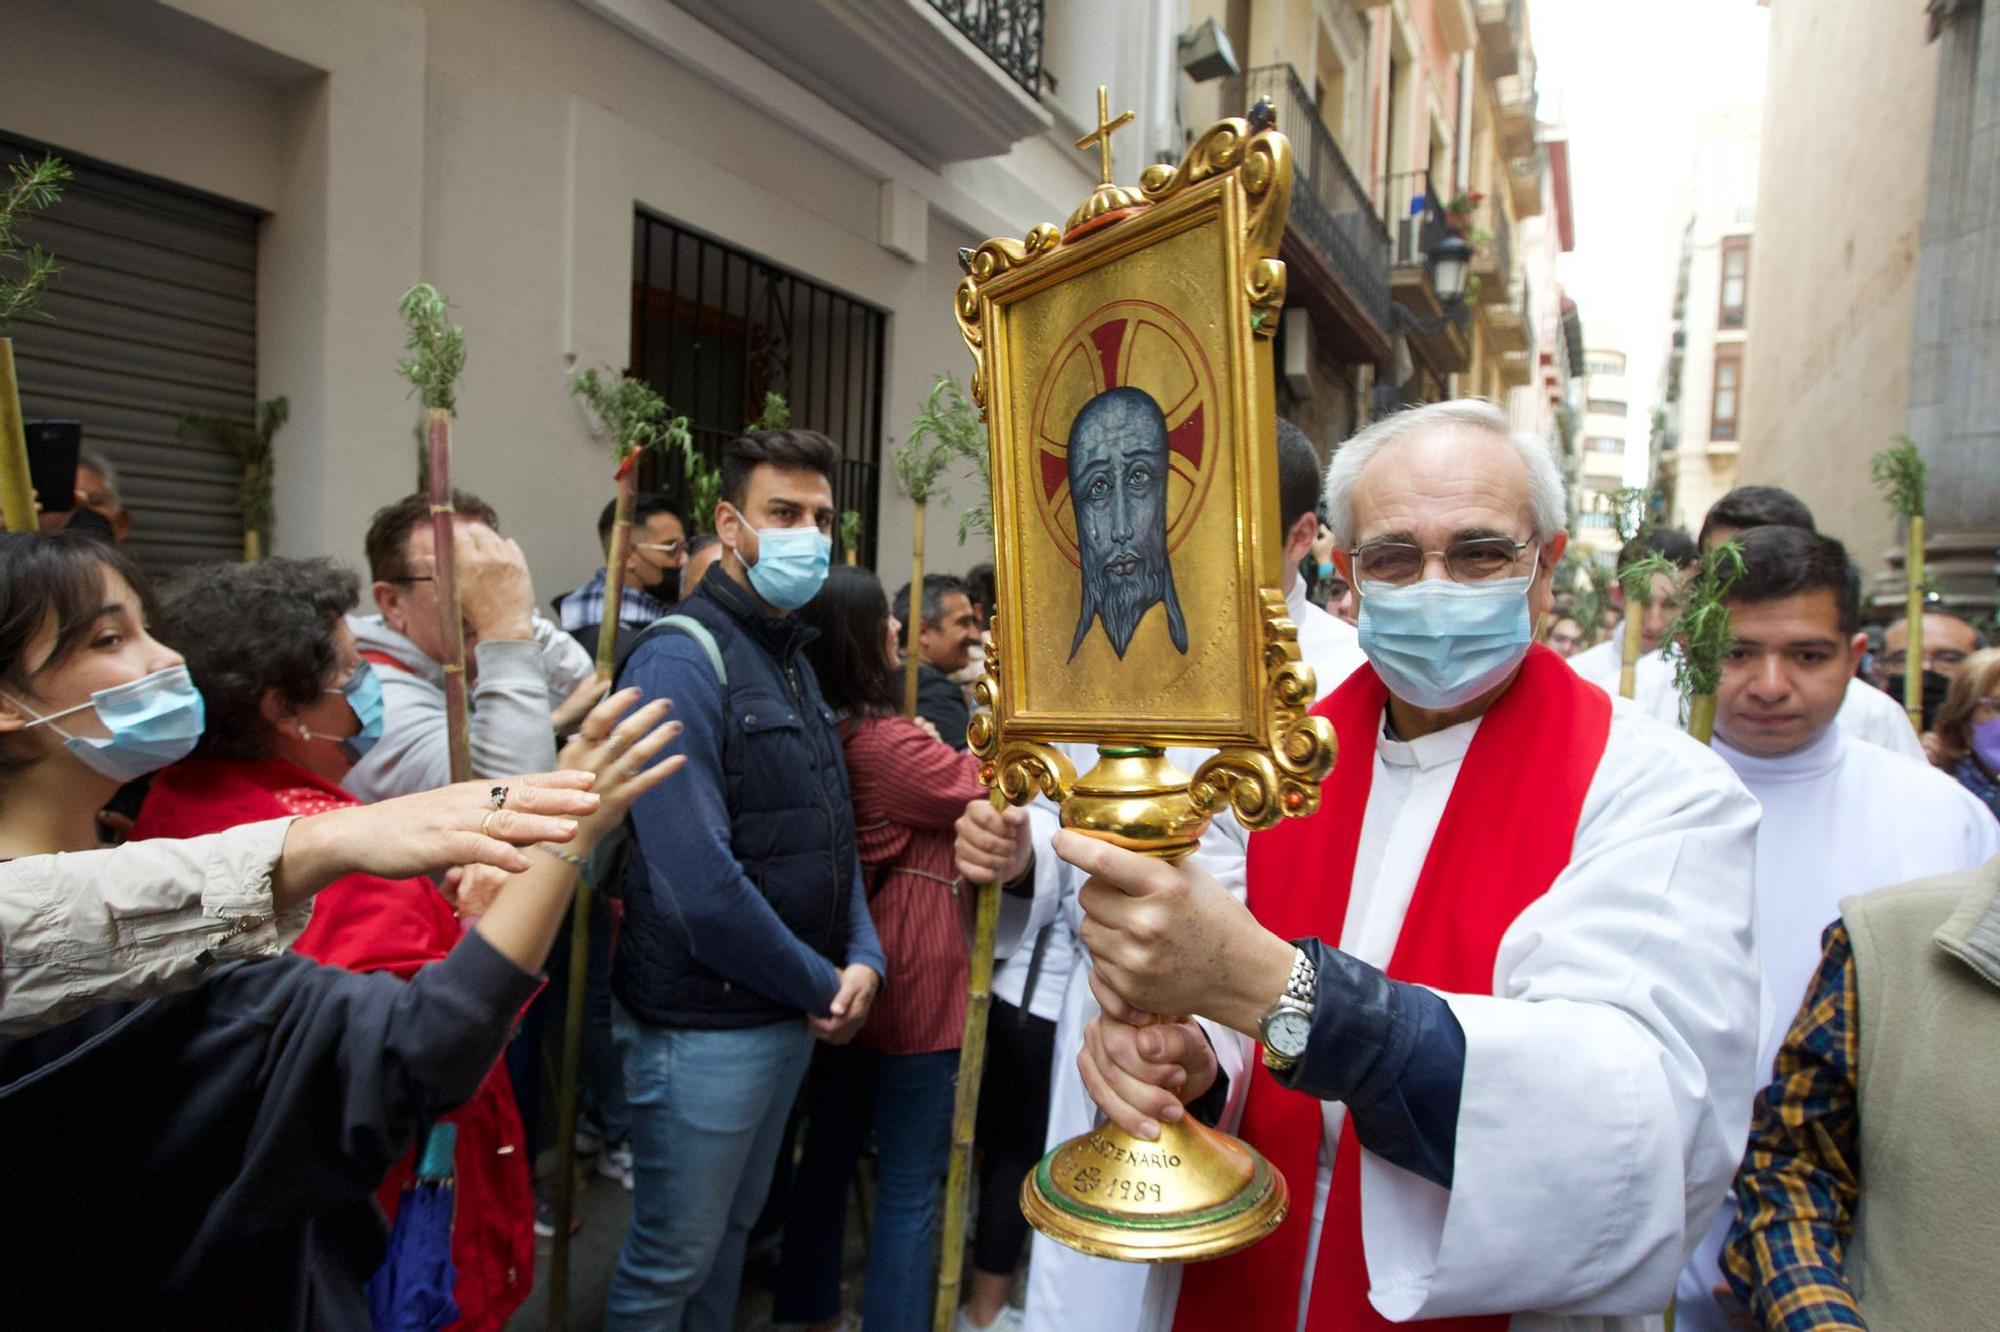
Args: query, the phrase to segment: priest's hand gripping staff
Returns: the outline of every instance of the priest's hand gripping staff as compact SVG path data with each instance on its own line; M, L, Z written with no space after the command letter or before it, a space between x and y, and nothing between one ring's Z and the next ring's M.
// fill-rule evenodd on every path
M1108 97L1099 90L1100 127L1078 145L1099 150L1102 181L1061 230L1050 224L964 252L956 315L975 362L970 389L989 427L998 612L969 739L997 801L1024 804L1039 791L1060 806L1065 826L1174 862L1192 851L1212 814L1227 805L1249 829L1313 813L1335 749L1330 725L1306 714L1314 689L1280 590L1272 341L1286 286L1279 250L1291 188L1291 150L1268 105L1209 127L1178 165L1149 166L1136 189L1112 183ZM1081 1251L1141 1262L1221 1257L1270 1233L1289 1206L1285 1180L1248 1146L1185 1118L1146 1143L1109 1126L1058 1148L1022 1184L1022 1209L1038 1230ZM990 926L974 939L974 1004L968 1005L937 1326L948 1328L956 1300L964 1221L962 1183L980 1072L981 988L992 957ZM1213 750L1191 776L1167 761L1169 744ZM1096 762L1081 778L1061 743L1095 745ZM979 924L986 926L999 885L981 886Z

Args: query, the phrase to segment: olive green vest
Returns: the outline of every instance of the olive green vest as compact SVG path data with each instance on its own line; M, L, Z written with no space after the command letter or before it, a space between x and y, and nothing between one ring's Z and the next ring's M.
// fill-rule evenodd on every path
M1862 1312L1873 1332L1923 1332L2000 1327L2000 1208L1995 1199L1996 1164L2000 1164L2000 857L1980 868L1842 900L1841 909L1853 945L1859 1018L1859 1204L1845 1266Z

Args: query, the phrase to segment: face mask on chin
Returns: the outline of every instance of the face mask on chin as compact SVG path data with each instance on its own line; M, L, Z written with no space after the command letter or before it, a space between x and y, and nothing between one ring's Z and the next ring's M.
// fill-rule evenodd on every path
M2000 716L1975 725L1971 731L1971 747L1973 752L1990 773L2000 773Z
M643 592L664 603L673 603L680 599L681 578L682 568L669 566L657 570L658 577L651 583L640 582L639 586Z
M1929 731L1934 724L1936 715L1944 701L1950 687L1950 678L1934 671L1926 670L1922 673L1921 690L1921 705L1924 728ZM1886 676L1887 694L1899 702L1905 698L1905 674L1895 673Z
M1527 597L1536 573L1471 585L1431 578L1407 586L1361 581L1358 626L1361 648L1391 693L1410 705L1429 711L1449 711L1470 702L1498 685L1523 660L1532 641L1532 622Z

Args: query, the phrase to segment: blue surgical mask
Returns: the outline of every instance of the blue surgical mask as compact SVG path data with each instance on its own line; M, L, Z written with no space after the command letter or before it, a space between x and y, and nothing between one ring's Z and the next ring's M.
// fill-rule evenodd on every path
M127 783L186 757L199 741L205 726L205 705L184 664L158 671L126 684L94 692L90 701L44 717L18 700L11 700L35 717L24 730L46 723L65 738L65 747L90 769L112 780ZM103 738L73 735L55 723L59 718L93 708L110 736Z
M798 610L817 594L829 574L831 538L810 527L755 529L758 540L758 559L746 569L753 588L767 603L787 611Z
M1435 578L1404 586L1368 581L1361 582L1358 627L1361 648L1392 694L1410 704L1429 711L1449 711L1477 698L1500 683L1525 657L1533 636L1527 594L1534 578L1534 574L1469 585Z
M360 726L356 734L344 737L318 734L301 728L301 733L305 738L330 740L337 743L350 764L358 764L381 738L383 726L383 701L380 681L369 662L362 660L339 691L326 691L343 693Z

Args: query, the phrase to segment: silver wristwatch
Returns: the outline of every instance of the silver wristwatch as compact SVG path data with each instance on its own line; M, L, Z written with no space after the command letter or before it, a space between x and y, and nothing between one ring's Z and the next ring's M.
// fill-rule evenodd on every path
M1296 950L1293 965L1283 992L1259 1023L1263 1049L1263 1063L1275 1071L1289 1071L1304 1054L1310 1033L1317 986L1316 966L1303 950Z

